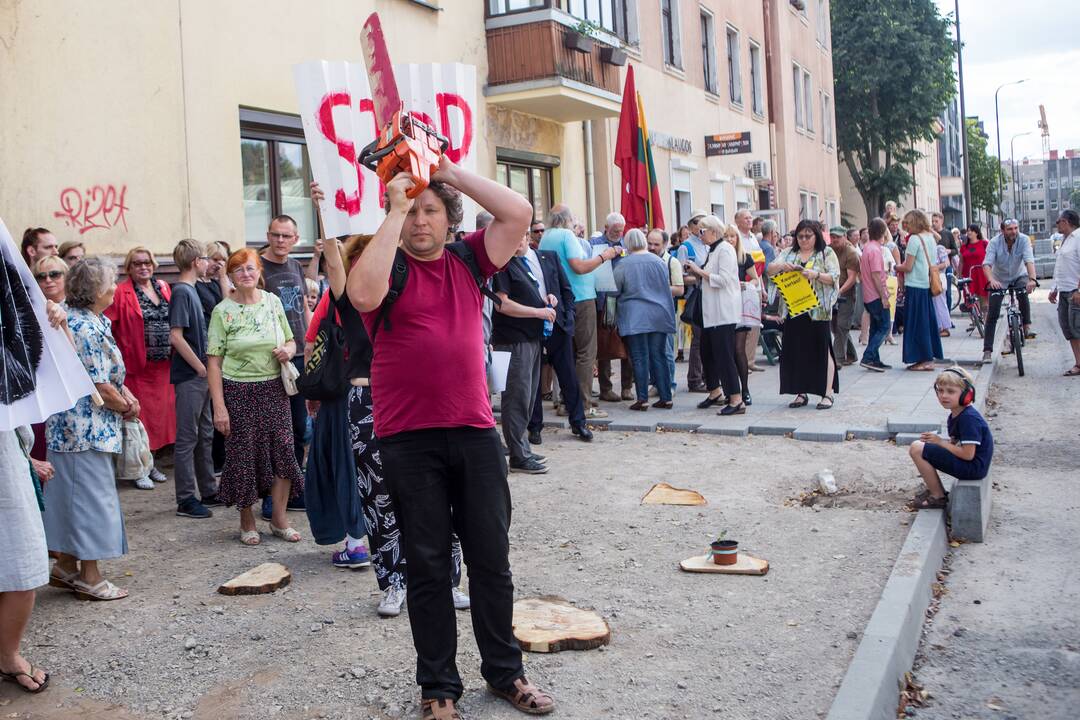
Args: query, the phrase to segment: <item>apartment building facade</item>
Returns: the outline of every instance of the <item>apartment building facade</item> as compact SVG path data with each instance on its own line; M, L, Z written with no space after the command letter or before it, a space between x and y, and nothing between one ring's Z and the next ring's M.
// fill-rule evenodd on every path
M1003 163L1003 171L1008 179L1004 186L1004 197L1002 206L1006 216L1017 219L1020 223L1022 231L1034 237L1044 237L1056 232L1055 223L1062 210L1080 209L1080 204L1072 201L1080 198L1080 150L1051 150L1045 160L1033 160L1026 158L1016 161L1015 165Z
M779 216L789 227L801 216L838 221L839 207L827 1L751 0L736 3L716 0L340 0L303 6L284 0L89 5L72 0L39 5L0 5L0 97L0 142L7 152L0 170L0 214L13 232L43 224L63 239L82 239L93 252L117 254L142 244L164 257L181 237L261 244L268 217L283 211L299 218L302 245L314 240L316 220L307 194L311 175L293 79L293 65L317 59L361 61L358 31L369 12L379 9L395 62L462 62L478 68L474 142L478 169L528 196L539 218L556 201L569 203L593 231L619 203L620 173L613 163L618 111L627 65L633 63L650 130L668 230L686 221L692 209L705 209L731 221L738 207Z

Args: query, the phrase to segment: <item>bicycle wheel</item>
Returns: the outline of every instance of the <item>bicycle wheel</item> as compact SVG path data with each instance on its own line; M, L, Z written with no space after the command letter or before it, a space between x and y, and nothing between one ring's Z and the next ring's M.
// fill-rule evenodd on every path
M1010 339L1017 363L1018 373L1021 378L1025 373L1022 355L1023 335L1019 318L1016 315L1010 314L1009 321L1009 325Z
M977 333L980 339L984 337L984 325L981 310L977 301L973 299L971 303L970 317Z

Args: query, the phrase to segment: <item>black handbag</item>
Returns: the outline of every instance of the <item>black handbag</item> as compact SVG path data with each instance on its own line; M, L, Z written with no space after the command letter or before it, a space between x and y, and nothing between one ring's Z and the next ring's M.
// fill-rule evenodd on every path
M686 297L683 310L680 316L681 322L697 327L703 327L703 313L701 301L701 290L698 286L694 286Z
M311 355L297 384L299 392L305 399L313 401L328 401L344 397L350 389L350 383L345 370L345 332L334 320L335 309L332 302L327 313L321 322L312 349Z

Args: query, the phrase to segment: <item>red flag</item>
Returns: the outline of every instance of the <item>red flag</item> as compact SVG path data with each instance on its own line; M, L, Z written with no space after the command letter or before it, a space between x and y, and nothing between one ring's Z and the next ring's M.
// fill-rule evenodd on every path
M620 168L622 184L621 193L621 213L626 220L628 228L645 226L647 222L647 168L639 160L638 144L640 136L639 117L633 67L631 64L627 69L614 158L615 165Z

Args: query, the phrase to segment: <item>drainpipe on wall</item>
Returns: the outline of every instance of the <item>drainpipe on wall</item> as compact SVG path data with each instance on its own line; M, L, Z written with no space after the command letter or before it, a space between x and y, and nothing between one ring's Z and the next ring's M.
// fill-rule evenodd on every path
M592 120L584 120L582 124L585 161L586 213L587 238L595 231L596 224L595 217L595 179L593 153L592 130Z
M783 208L784 200L780 195L778 180L779 169L777 163L777 149L775 115L776 110L774 85L772 72L773 66L773 45L771 35L771 0L762 0L763 16L763 31L765 74L769 137L770 167L774 189L773 195L779 208Z

